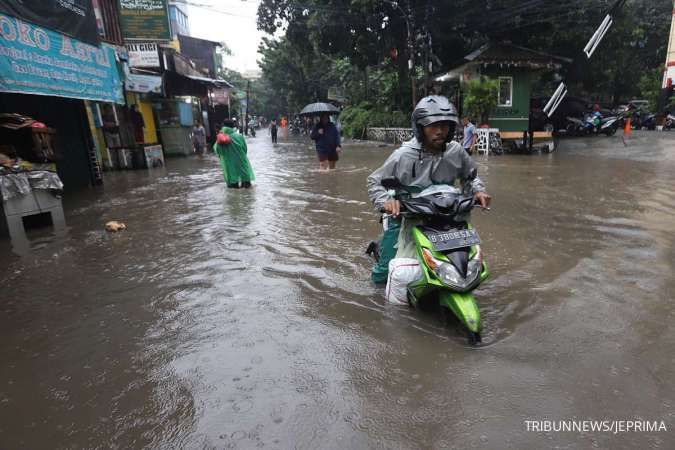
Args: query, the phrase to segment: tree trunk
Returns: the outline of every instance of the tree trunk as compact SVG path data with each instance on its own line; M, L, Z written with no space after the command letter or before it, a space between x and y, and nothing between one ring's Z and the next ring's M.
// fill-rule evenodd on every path
M364 101L368 102L369 98L369 85L368 70L368 66L364 66Z

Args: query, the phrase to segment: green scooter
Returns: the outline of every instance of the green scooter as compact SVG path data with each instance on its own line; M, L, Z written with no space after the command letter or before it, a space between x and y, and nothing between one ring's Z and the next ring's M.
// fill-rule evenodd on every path
M401 203L401 215L407 220L417 219L418 223L411 228L412 237L422 272L422 277L406 286L409 305L414 306L437 300L445 317L450 310L465 327L468 333L469 342L473 345L480 343L482 327L479 309L472 291L490 276L488 268L484 260L480 245L481 241L475 229L468 220L472 209L479 206L475 201L473 195L465 194L457 187L445 185L435 185L423 190L415 187L404 186L395 178L382 179L382 185L386 188L394 191L394 197Z

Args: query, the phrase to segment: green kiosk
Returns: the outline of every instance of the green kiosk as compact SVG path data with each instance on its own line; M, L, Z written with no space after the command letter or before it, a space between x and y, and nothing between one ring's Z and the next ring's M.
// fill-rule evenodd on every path
M552 140L552 131L543 131L531 132L530 121L530 102L533 83L545 73L558 71L564 63L571 63L571 60L547 54L513 44L509 42L495 43L490 42L464 57L460 63L446 73L435 78L436 86L442 91L453 90L449 86L454 85L456 94L451 96L461 105L461 85L469 80L484 76L498 80L499 84L497 107L489 114L489 127L499 129L502 140L526 142L528 134L531 141Z

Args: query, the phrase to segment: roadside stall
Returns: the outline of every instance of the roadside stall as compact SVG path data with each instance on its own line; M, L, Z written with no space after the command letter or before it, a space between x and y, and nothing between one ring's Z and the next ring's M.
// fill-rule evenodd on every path
M0 222L0 232L5 235L9 234L11 240L15 243L26 241L24 226L24 218L37 215L48 215L55 229L63 228L65 224L61 200L63 185L56 171L57 156L54 150L53 140L59 135L57 131L29 117L18 114L0 114L0 188L1 207Z
M191 98L185 99L164 99L156 101L153 105L158 119L158 124L161 142L163 143L165 156L186 156L193 153L193 148L191 134L194 121L193 106Z

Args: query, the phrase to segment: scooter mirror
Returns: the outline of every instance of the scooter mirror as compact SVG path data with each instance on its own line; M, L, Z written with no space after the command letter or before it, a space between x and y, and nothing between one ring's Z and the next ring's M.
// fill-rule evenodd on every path
M397 189L403 187L399 179L395 177L386 177L388 178L383 178L381 181L381 185L387 189Z

